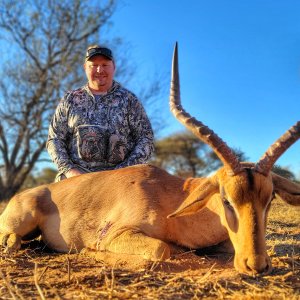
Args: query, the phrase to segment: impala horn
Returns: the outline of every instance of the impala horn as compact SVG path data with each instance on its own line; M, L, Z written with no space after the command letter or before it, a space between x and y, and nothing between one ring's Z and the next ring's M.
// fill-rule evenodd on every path
M277 140L271 145L256 165L256 170L261 173L267 176L268 174L271 170L273 166L280 156L292 145L300 138L300 122L299 120L296 124L289 129Z
M178 121L179 121L190 131L201 140L205 143L210 146L215 153L222 162L228 174L233 176L237 174L243 170L243 169L237 157L229 146L210 129L205 125L201 122L190 116L183 108L181 104L180 95L179 69L178 66L178 46L176 41L174 50L172 66L172 74L170 92L170 109Z

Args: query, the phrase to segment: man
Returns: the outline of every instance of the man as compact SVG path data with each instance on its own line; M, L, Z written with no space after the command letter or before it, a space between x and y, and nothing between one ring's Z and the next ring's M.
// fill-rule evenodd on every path
M55 181L89 172L116 169L137 164L146 163L154 150L153 141L153 134L150 122L141 104L135 95L123 87L113 79L115 71L115 63L111 49L95 45L87 49L84 66L88 82L85 86L66 93L57 108L50 124L47 145L47 149L52 159L59 171Z

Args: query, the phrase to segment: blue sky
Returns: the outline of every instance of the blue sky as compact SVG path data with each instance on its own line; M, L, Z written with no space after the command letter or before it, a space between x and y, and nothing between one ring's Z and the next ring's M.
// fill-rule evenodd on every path
M255 0L247 1L218 0L214 1L190 0L183 1L165 0L121 0L119 7L112 20L113 24L109 34L123 37L131 46L131 59L136 60L138 66L137 75L142 77L146 74L162 74L169 77L174 43L179 42L179 61L182 103L187 111L214 130L229 146L241 149L248 156L250 161L257 161L270 145L282 134L300 119L300 21L299 17L300 1ZM289 167L299 178L300 174L300 140L277 161L280 165ZM161 117L167 120L168 125L165 134L184 129L169 112L168 103L168 85L161 100Z

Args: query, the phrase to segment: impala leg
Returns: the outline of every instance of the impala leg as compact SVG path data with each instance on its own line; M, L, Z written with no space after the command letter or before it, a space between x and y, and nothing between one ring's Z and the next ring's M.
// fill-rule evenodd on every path
M160 260L164 260L170 257L170 249L167 243L157 239L149 237L144 234L131 231L126 231L121 234L113 239L105 248L107 250L116 253L139 255L146 259L155 261Z
M6 252L10 252L19 250L21 246L21 236L18 235L14 233L8 233L10 234L4 233L0 233L0 241L2 245L5 249L4 251Z
M22 210L22 209L13 205L9 203L5 210L0 217L0 246L4 247L6 252L16 251L20 249L21 245L21 240L28 240L32 239L37 236L35 234L37 227L37 218L33 216L33 211Z

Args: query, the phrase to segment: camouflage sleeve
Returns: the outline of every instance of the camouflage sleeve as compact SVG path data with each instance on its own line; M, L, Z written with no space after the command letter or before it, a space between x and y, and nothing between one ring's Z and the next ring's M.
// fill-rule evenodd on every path
M116 169L124 167L133 165L146 163L150 158L154 151L154 138L152 129L151 124L141 103L136 97L132 95L130 110L129 115L129 120L130 128L134 138L135 142L135 146L133 150L127 158L123 162L116 166Z
M67 102L63 98L57 107L49 127L48 138L46 146L48 152L52 160L57 167L60 173L65 173L75 166L70 159L67 150L67 139L68 131L67 114L68 110L67 106Z

